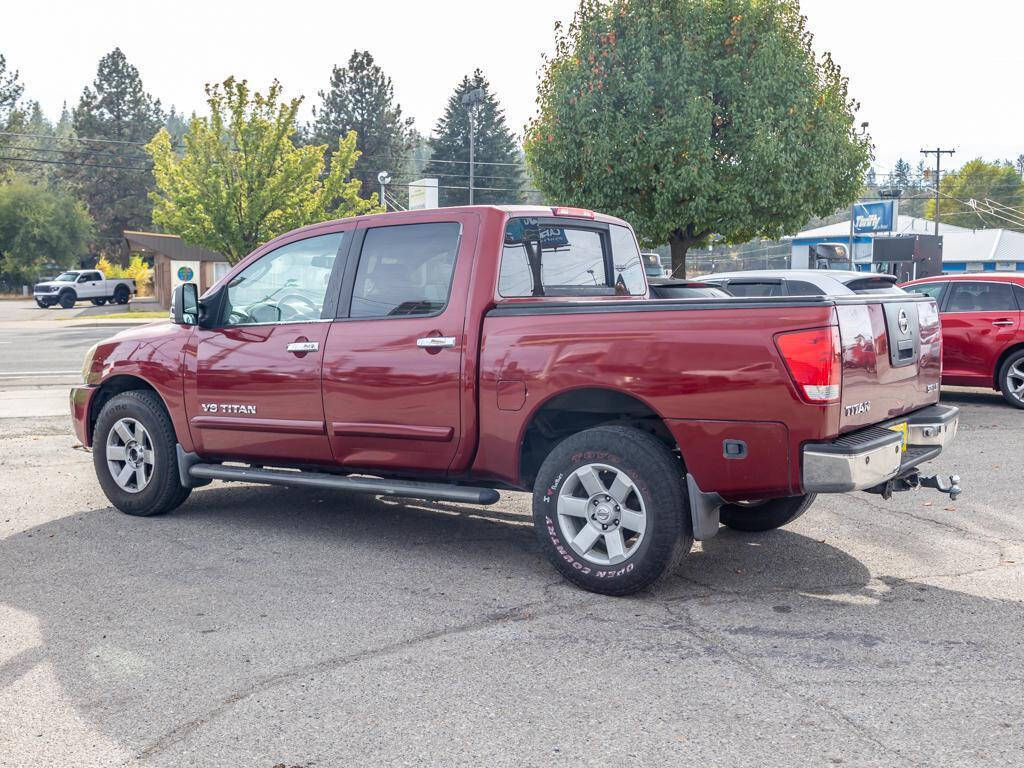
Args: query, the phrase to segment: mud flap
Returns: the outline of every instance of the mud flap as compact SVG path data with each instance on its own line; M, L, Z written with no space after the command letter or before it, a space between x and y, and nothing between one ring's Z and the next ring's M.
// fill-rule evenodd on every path
M690 511L692 521L693 537L697 540L706 540L716 536L720 526L720 518L719 511L725 500L717 493L706 493L701 491L692 474L687 473L686 479Z

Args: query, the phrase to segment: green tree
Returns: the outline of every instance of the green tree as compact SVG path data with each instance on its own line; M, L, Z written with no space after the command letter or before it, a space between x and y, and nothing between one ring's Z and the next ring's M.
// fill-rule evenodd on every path
M890 183L903 189L906 189L912 185L912 169L909 163L900 157L895 165L890 179Z
M97 223L102 251L118 247L124 230L150 227L151 221L151 205L148 197L153 181L140 143L149 142L164 123L164 117L159 100L155 100L145 91L137 68L130 64L121 50L116 48L100 60L93 85L84 89L78 105L73 112L73 128L79 141L73 143L64 160L74 164L64 166L63 175L78 191ZM102 139L108 142L90 142L83 139Z
M644 243L669 243L676 274L685 274L686 250L715 234L732 243L756 237L776 238L798 229L812 216L824 217L855 200L871 158L871 142L854 127L856 104L848 96L846 80L828 53L818 60L796 0L649 0L645 2L584 0L567 31L558 30L555 55L545 66L540 83L537 114L527 127L525 150L532 179L553 203L588 207L619 215L633 223Z
M992 201L997 211L1003 206L1016 210L1018 219L1024 211L1024 181L1013 166L997 163L990 163L978 158L967 163L957 171L945 174L940 183L939 209L942 223L974 228L983 227L992 227L1024 230L1001 215L979 214L968 204L971 199L981 202ZM924 216L931 220L935 219L935 199L925 203Z
M413 118L403 118L401 106L394 102L392 81L375 62L368 51L353 51L346 67L333 67L329 90L317 92L323 102L314 110L314 120L308 132L312 142L334 148L341 138L354 131L357 135L358 148L361 153L352 172L366 183L375 182L378 171L388 171L394 175L401 169L413 143Z
M16 178L11 183L0 186L0 270L10 282L30 282L38 278L45 268L63 269L74 265L76 258L84 254L93 232L93 224L84 206L69 194L32 184L24 179Z
M15 109L23 92L23 85L21 84L18 71L8 71L6 58L0 53L0 129L7 125L7 120L11 112Z
M348 176L359 155L356 134L351 132L337 142L330 171L324 175L326 145L296 147L293 140L301 97L282 102L280 84L275 80L265 95L250 91L246 81L229 78L222 83L206 86L209 117L193 117L184 137L184 154L175 153L167 130L163 128L146 148L153 160L156 189L152 194L154 223L192 243L221 252L234 264L262 243L296 227L329 219L379 212L376 194L367 199L359 197L361 182Z
M475 191L474 204L513 204L521 201L522 173L514 137L507 127L504 113L481 70L477 69L472 76L464 76L449 99L443 116L439 119L429 142L432 157L422 172L425 177L438 178L440 206L468 204L469 169L469 114L461 99L465 93L478 89L484 90L484 100L475 107L474 130Z

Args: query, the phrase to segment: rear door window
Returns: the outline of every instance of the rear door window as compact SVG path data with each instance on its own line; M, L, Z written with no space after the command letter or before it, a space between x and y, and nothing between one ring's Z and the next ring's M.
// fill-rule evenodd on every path
M905 286L906 292L922 294L934 298L940 309L942 305L942 299L949 284L948 282L932 282Z
M457 222L430 222L368 229L364 239L355 280L350 312L352 318L391 317L439 314L446 307L460 241L461 227Z
M1017 311L1017 306L1010 284L997 282L969 281L955 282L945 312L998 312Z
M816 285L806 281L796 280L787 280L788 292L790 296L820 296L826 294L825 290Z

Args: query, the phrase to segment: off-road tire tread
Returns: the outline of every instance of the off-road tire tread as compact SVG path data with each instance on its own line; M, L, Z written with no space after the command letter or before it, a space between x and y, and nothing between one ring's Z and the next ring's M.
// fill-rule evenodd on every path
M191 489L182 486L179 479L176 448L177 440L173 425L161 399L154 392L147 390L129 390L113 397L104 406L96 422L93 450L95 470L101 479L101 486L111 503L121 511L134 516L152 516L165 513L181 505L191 493ZM127 402L142 407L150 417L144 425L152 438L158 462L154 469L154 478L150 481L160 483L160 488L154 499L143 506L129 503L140 500L115 486L106 466L104 449L109 425L104 422L108 420L117 421L110 415L116 405Z
M651 435L631 427L616 425L595 427L569 436L555 447L545 459L538 473L534 493L534 525L541 547L557 570L571 582L587 590L611 596L622 596L653 587L673 574L693 546L692 525L685 483L685 472L678 458L668 447ZM614 580L602 581L585 575L569 566L551 544L544 518L551 510L544 510L543 497L554 476L570 464L570 458L575 452L588 451L613 451L624 456L631 469L643 469L649 494L648 505L658 516L653 522L654 537L650 541L641 561L636 561L634 572Z
M720 521L730 529L746 532L763 532L776 529L792 522L804 514L814 501L817 495L812 493L801 496L788 497L769 500L765 504L754 507L744 507L732 504L726 504L720 508Z

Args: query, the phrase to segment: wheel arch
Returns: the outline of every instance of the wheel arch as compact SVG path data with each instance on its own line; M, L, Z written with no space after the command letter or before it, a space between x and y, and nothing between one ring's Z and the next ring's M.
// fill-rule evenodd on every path
M648 403L635 395L613 388L580 386L554 393L538 404L525 421L518 442L518 476L524 488L530 488L543 461L555 446L569 436L600 425L616 424L633 427L649 433L673 450L680 450L662 415Z
M1024 350L1024 342L1019 342L1009 346L1002 351L997 359L992 376L993 388L1001 391L1001 384L999 377L1001 370L1006 360L1011 356L1016 353Z
M158 397L166 412L170 415L170 410L164 398L154 386L144 379L138 376L130 374L117 374L103 381L92 398L89 405L88 434L90 445L94 440L94 427L104 405L116 395L129 391L149 391Z

